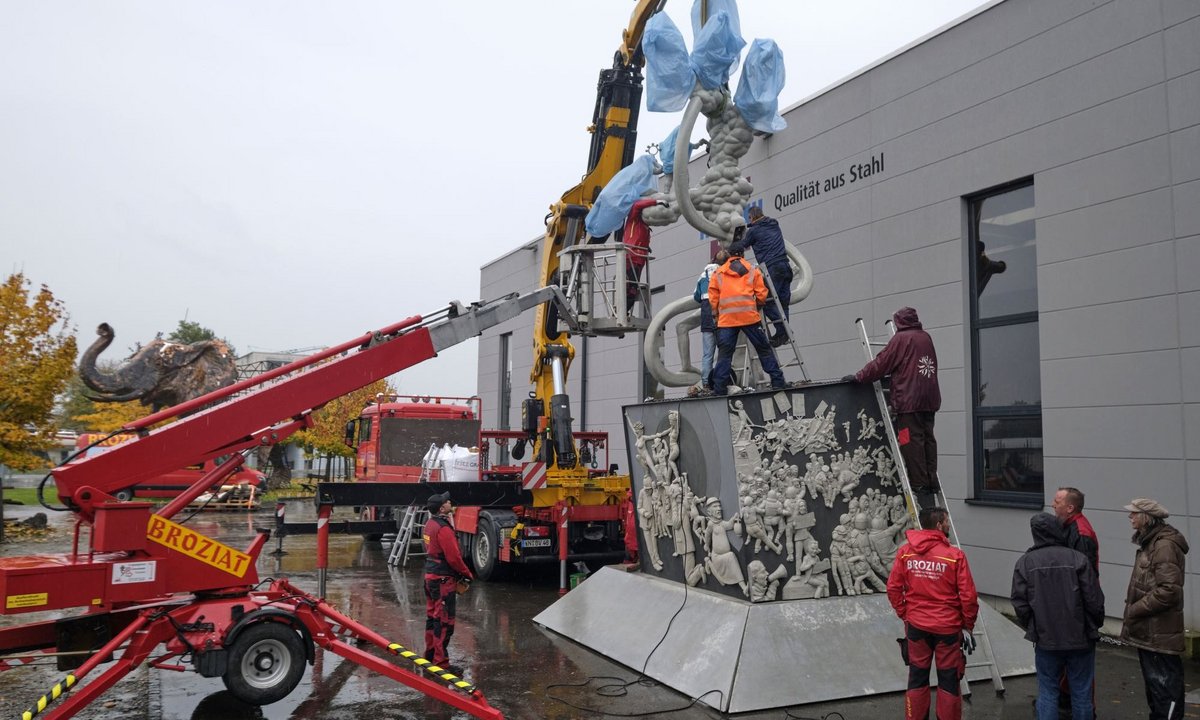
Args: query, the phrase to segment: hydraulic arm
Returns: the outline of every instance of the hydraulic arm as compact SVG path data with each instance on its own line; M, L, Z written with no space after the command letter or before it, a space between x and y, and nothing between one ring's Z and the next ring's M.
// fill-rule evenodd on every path
M643 85L641 41L646 22L664 7L666 0L638 0L611 67L600 71L592 122L588 129L591 136L586 172L581 182L569 190L551 206L546 222L539 282L543 286L568 286L561 274L561 252L585 239L584 219L603 187L634 158L637 124ZM576 352L562 323L566 322L581 334L599 334L588 323L590 314L581 306L572 318L563 318L551 304L538 307L534 327L534 359L531 375L533 390L523 406L523 427L533 442L534 458L571 476L576 467L577 455L571 429L570 401L565 389L567 376Z

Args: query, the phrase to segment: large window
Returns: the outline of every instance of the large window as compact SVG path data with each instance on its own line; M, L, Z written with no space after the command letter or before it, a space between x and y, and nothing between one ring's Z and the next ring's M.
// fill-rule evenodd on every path
M1005 501L1043 505L1043 463L1036 246L1034 185L1027 180L967 199L970 222L969 245L971 254L972 406L976 499Z

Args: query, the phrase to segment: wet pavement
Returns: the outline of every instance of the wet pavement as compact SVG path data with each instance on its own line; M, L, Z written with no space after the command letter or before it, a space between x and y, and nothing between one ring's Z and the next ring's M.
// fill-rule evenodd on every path
M652 682L638 680L638 671L614 663L535 625L531 619L557 598L557 572L551 571L494 583L477 583L460 600L457 629L450 647L451 658L507 718L658 717L687 719L724 717L711 709ZM260 708L244 705L229 695L220 678L204 678L195 673L139 669L112 688L78 717L131 720L236 720L240 718L370 720L410 718L453 719L470 717L400 684L318 649L315 664L308 668L299 686L285 700ZM424 601L416 560L406 570L387 567L388 546L338 534L331 538L328 602L396 643L423 651ZM1147 717L1137 655L1128 649L1102 643L1098 654L1097 707L1101 720L1120 720ZM796 718L862 720L902 717L903 700L900 694L872 697L737 715L748 720ZM1006 679L1006 694L998 698L989 682L974 683L972 702L965 706L964 717L997 720L1029 719L1036 685L1032 676ZM315 537L294 535L285 541L286 556L273 557L274 539L259 560L260 577L287 577L304 590L316 593ZM50 664L0 672L0 717L17 717L63 675ZM271 510L254 513L203 514L188 522L189 528L243 548L257 525L271 524ZM57 531L52 541L0 544L3 556L66 551L70 542L70 519L56 513L51 520ZM1189 691L1200 683L1200 665L1186 661ZM631 608L613 608L612 623L617 624ZM0 616L0 626L35 617ZM1189 705L1187 717L1200 717L1200 706ZM780 668L779 682L793 682L785 668ZM831 647L813 650L836 659ZM301 520L290 507L288 521Z

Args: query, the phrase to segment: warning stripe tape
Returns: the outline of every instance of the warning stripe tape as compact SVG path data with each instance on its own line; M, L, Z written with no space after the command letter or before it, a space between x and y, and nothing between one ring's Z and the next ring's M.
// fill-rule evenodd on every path
M34 662L40 658L33 656L22 656L3 659L0 659L0 672L15 669Z
M50 693L39 698L34 708L29 709L22 713L22 720L30 720L40 713L44 711L51 701L58 699L61 695L72 687L76 682L76 678L73 674L68 674L63 681L55 684Z
M522 469L522 483L523 489L529 490L542 488L546 486L547 478L547 464L543 462L532 462L524 465Z
M388 649L395 654L410 660L422 670L434 675L467 693L472 693L476 692L476 686L463 680L457 676L431 662L422 656L407 649L396 643L390 643Z

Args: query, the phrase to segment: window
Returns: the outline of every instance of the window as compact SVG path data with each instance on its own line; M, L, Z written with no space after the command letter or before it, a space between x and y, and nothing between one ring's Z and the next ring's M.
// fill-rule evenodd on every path
M499 335L499 393L497 409L498 415L497 427L501 430L509 430L511 426L510 421L512 385L512 363L510 349L512 332ZM497 464L509 464L509 452L507 444L499 446L497 457L491 461Z
M970 222L969 243L971 262L972 424L974 441L975 493L976 499L1043 505L1043 464L1042 431L1034 185L1028 179L967 199Z

